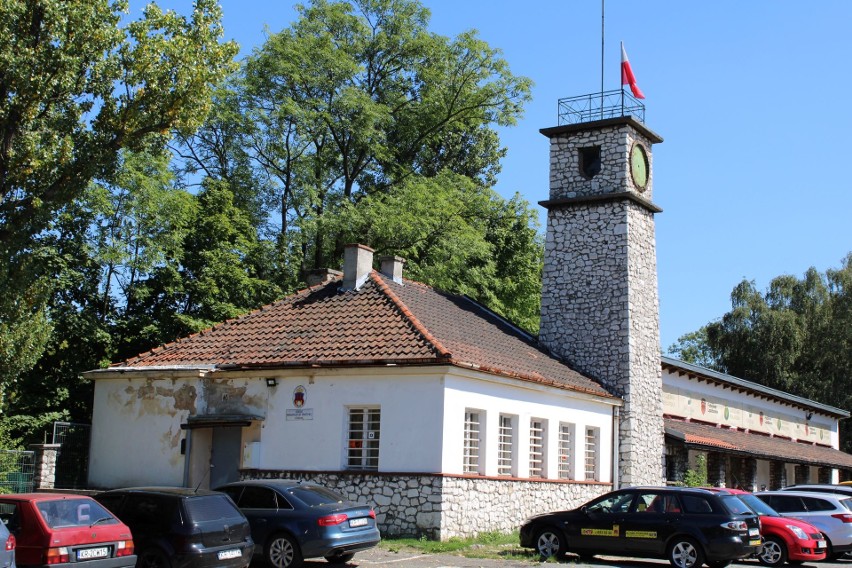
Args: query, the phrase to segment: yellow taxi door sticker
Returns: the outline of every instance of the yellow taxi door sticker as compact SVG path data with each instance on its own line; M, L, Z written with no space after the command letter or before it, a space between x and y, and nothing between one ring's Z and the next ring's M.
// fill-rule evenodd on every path
M601 529L581 528L581 535L586 536L596 536L619 537L619 525L613 525L612 529Z

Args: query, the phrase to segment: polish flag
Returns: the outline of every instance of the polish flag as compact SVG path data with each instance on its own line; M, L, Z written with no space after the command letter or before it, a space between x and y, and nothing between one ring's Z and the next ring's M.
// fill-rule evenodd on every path
M621 47L621 84L623 85L628 84L634 97L640 99L645 99L644 95L637 84L633 73L625 50L622 42Z

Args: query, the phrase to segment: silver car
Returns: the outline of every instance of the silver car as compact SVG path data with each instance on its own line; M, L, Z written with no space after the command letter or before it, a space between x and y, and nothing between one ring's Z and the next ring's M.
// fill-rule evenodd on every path
M838 494L785 490L783 491L763 491L754 494L783 516L798 518L815 526L825 535L828 542L827 560L835 560L847 552L852 551L852 496Z
M0 522L0 568L16 568L15 556L16 542L16 537L10 533L6 525L4 520L4 522Z

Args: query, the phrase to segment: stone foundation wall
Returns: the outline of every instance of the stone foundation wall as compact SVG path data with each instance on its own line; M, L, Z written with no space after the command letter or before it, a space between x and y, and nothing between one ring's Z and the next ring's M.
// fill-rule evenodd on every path
M470 537L489 532L508 533L517 530L523 520L532 515L555 510L572 508L612 489L611 484L533 481L490 478L476 478L454 477L424 474L376 474L336 472L306 472L245 470L241 472L241 479L299 479L324 485L355 501L366 502L374 507L381 535L392 537L423 537L433 540L447 540L453 537Z

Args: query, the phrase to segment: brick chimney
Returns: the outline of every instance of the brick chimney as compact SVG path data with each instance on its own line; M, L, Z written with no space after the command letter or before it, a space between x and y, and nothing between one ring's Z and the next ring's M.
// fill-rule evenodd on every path
M373 257L374 249L360 244L347 244L344 248L343 282L341 287L341 291L354 290L358 290L366 281L372 268Z
M395 283L402 284L402 273L405 260L401 257L393 255L379 257L381 267L380 272L384 275L392 279Z

